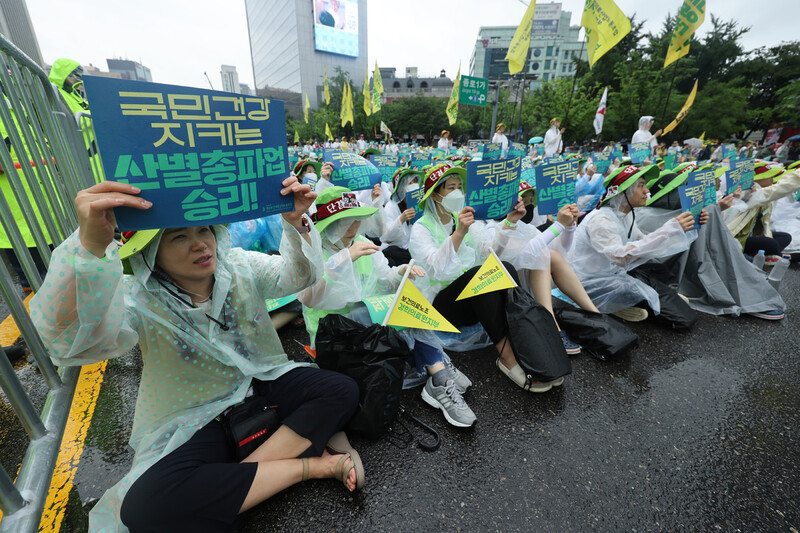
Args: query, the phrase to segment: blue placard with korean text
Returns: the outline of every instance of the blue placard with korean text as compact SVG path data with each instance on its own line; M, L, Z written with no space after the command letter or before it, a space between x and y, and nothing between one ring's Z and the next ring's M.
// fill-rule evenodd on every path
M561 207L576 202L575 190L579 161L574 160L570 161L546 163L536 168L537 208L540 215L556 215Z
M155 228L183 227L248 220L289 211L294 208L293 198L280 195L281 183L290 173L287 149L284 104L279 101L202 89L137 81L85 76L86 90L92 102L92 119L107 179L132 184L141 189L141 197L154 203L150 209L114 208L116 220L121 231Z
M734 144L722 144L722 155L723 159L727 158L731 161L735 160L736 154L736 148Z
M704 191L700 185L693 186L685 185L677 188L679 195L682 212L691 212L694 217L695 224L692 229L696 229L699 227L698 220L700 214L704 206Z
M612 162L612 154L609 152L592 152L592 162L597 168L597 172L600 174L605 174Z
M670 153L664 157L664 170L672 170L676 165L677 153Z
M411 157L409 166L416 170L420 170L424 167L431 164L431 158L429 154L416 152L411 154Z
M752 159L739 159L731 162L730 168L727 173L727 194L733 193L739 185L743 191L749 190L753 186L754 178L754 167L755 161Z
M522 158L518 157L511 159L480 161L471 161L467 163L466 205L475 208L474 218L478 220L497 219L505 216L513 209L518 200Z
M523 157L521 160L521 181L525 181L535 188L535 168L532 161L530 157Z
M703 207L711 204L716 203L716 178L713 168L706 170L696 170L689 173L685 185L691 189L690 194L695 194L694 189L699 187L702 192L704 200Z
M514 142L509 143L508 156L509 158L520 157L525 157L527 154L527 149L526 144Z
M632 164L640 164L644 162L644 160L650 158L651 154L651 149L649 143L643 142L645 143L636 143L628 145L628 151L630 159Z
M482 151L482 160L495 160L500 158L502 153L502 143L484 143Z
M564 162L565 160L563 156L561 155L554 155L552 156L548 156L543 158L543 164L560 162Z
M370 157L370 161L381 173L383 182L391 182L392 178L398 167L398 160L397 156L391 155L373 155Z
M345 187L353 191L371 189L377 184L381 182L382 176L380 171L368 160L353 152L334 151L336 150L325 153L325 161L330 162L333 166L333 171L330 180L333 185Z
M406 192L405 199L406 197L406 208L409 209L413 208L415 210L415 214L414 218L410 220L410 224L415 223L424 214L423 210L419 205L420 201L424 195L424 187L419 187L418 189L411 191Z

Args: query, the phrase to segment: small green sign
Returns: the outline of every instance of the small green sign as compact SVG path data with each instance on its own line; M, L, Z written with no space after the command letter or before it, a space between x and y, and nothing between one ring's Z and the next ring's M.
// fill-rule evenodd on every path
M489 79L466 76L461 76L460 92L459 97L459 103L470 105L485 106L487 101Z

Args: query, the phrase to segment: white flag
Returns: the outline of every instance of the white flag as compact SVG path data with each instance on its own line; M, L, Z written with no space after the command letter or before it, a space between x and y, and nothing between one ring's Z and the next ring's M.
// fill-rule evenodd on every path
M604 90L601 100L594 119L593 125L597 135L601 133L603 125L604 117L606 111L607 93L608 86Z

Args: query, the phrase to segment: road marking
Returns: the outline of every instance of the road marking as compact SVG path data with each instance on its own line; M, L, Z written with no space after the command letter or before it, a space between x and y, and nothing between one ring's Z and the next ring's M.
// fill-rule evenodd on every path
M20 333L14 320L12 315L9 314L0 324L0 344L4 347L12 346L20 335ZM23 301L23 302L29 313L29 301L34 296L32 292L27 295Z

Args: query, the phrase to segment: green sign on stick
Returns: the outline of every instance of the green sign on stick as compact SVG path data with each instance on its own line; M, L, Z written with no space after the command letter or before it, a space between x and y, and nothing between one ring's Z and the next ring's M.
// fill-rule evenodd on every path
M482 106L486 105L488 90L488 79L466 76L461 76L460 92L459 97L459 103L464 104Z

